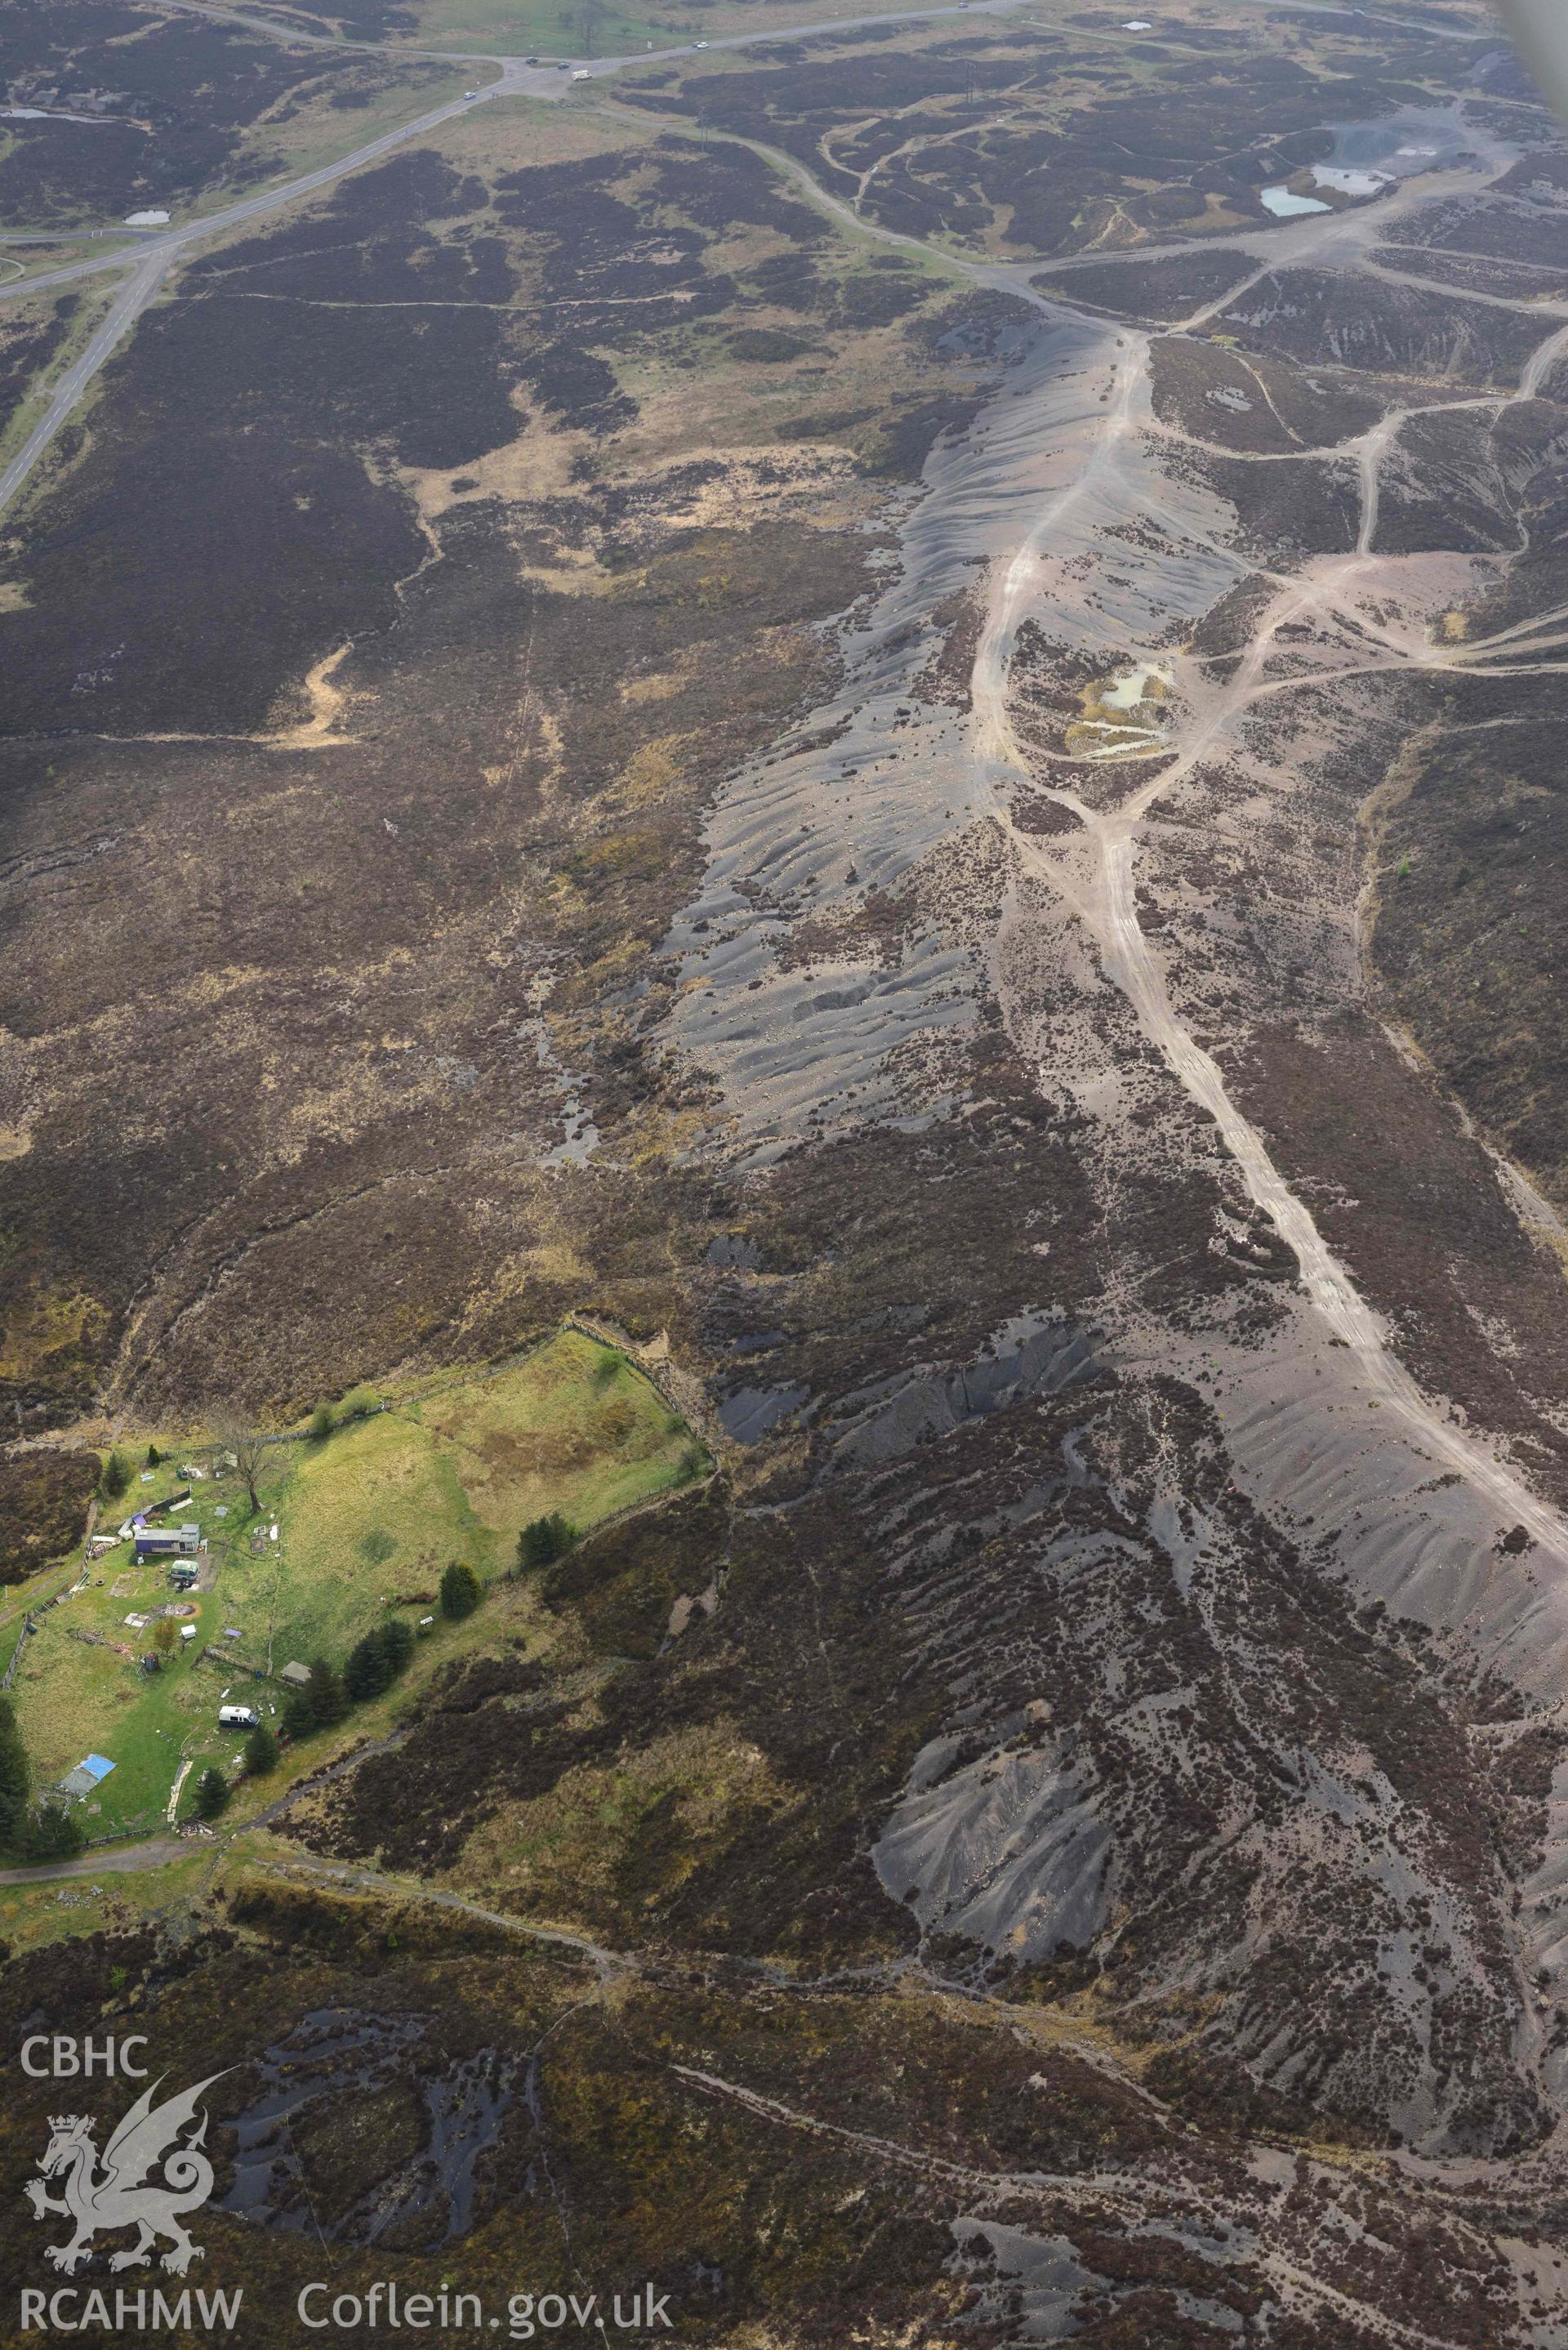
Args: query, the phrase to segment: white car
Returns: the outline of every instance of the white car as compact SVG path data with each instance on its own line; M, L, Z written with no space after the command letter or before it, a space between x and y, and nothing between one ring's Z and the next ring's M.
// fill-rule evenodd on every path
M699 41L694 44L695 48L701 50L706 50L711 45L706 41Z
M251 1707L241 1704L224 1704L220 1706L218 1719L221 1727L254 1729L260 1725L260 1717Z
M463 91L462 96L465 100L475 100L481 93L475 89Z
M585 81L591 78L587 69L575 69L571 75L571 79L575 82Z

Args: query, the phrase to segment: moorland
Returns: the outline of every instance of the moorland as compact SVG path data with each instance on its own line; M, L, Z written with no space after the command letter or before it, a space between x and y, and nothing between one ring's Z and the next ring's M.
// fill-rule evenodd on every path
M0 304L11 398L39 416L131 267L162 272L0 521L5 873L6 1573L49 1581L73 1566L106 1453L212 1442L221 1422L298 1437L259 1553L300 1646L348 1641L406 1553L411 1593L461 1549L490 1576L483 1607L420 1646L407 1678L156 1861L0 1887L5 2015L69 2032L169 2014L225 2080L208 2268L254 2282L256 2341L281 2340L321 2234L348 2282L441 2275L669 2285L691 2340L1539 2345L1563 2324L1564 1316L1556 896L1568 164L1552 122L1480 7L1169 9L1145 33L1111 12L1044 4L840 26L739 0L564 76L519 58L591 44L515 11L480 95L340 176L227 222ZM249 8L219 53L264 58L181 187L213 213L270 148L264 115L436 108L421 42L483 41L475 10ZM570 1484L504 1366L608 1342L632 1416ZM364 1382L410 1407L305 1440L312 1408ZM513 1579L506 1547L544 1510L580 1520L581 1540ZM78 229L42 149L6 219ZM180 58L184 11L119 0L102 12ZM281 2083L300 2097L292 2150L263 2178L252 2158ZM0 2162L21 2182L48 2089L0 2122ZM430 2184L456 2114L474 2155Z

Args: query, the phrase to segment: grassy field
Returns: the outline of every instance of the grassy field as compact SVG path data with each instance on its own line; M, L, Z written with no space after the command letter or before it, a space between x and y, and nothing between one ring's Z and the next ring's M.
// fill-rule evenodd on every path
M421 7L421 39L437 48L476 47L504 55L537 54L543 57L620 56L670 45L674 37L667 26L636 9L624 11L609 0L597 6L567 5L565 0L427 0Z
M514 1562L517 1533L529 1519L558 1510L581 1530L704 1471L707 1456L649 1382L612 1349L568 1331L524 1361L410 1399L341 1427L323 1441L281 1441L265 1453L258 1516L234 1472L195 1482L193 1505L178 1514L199 1520L212 1566L190 1598L196 1634L158 1675L144 1676L135 1659L151 1646L152 1630L124 1622L176 1599L162 1563L136 1564L128 1542L94 1565L88 1584L42 1617L13 1689L38 1785L51 1786L90 1752L116 1764L84 1812L89 1835L160 1823L180 1766L189 1762L182 1814L207 1762L236 1766L244 1735L217 1730L217 1709L224 1690L266 1712L281 1706L284 1684L254 1679L244 1669L325 1656L337 1663L389 1604L416 1622L432 1614L441 1571L463 1559L491 1583ZM136 1474L119 1515L179 1490L179 1461L213 1461L201 1451ZM421 1639L441 1651L468 1632L437 1617ZM36 1579L52 1588L58 1568Z
M98 1930L120 1931L184 1915L217 1873L223 1856L213 1846L196 1840L182 1856L145 1872L107 1873L99 1881L87 1875L61 1883L48 1880L0 1887L0 1934L16 1951Z
M502 56L619 55L690 37L672 28L690 20L699 38L706 36L697 11L677 5L645 16L639 9L623 10L612 0L414 0L418 30L392 33L373 45L388 54L402 49L462 51ZM337 29L330 0L276 12L264 0L256 12L278 15L284 21L312 20L325 30ZM784 21L787 0L771 0L753 13Z
M419 20L417 32L394 37L381 45L486 51L500 55L585 56L614 57L735 34L764 35L846 16L883 13L876 2L851 11L839 0L683 0L623 12L613 0L412 0ZM306 12L326 26L332 20L329 0L320 0ZM887 14L898 14L898 0L888 0Z

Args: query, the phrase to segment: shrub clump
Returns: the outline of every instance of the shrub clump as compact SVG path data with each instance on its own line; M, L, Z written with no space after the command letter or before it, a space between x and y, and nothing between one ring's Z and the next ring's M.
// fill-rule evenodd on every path
M728 337L728 348L734 358L747 363L779 363L805 356L816 348L805 339L779 329L749 328L735 330Z

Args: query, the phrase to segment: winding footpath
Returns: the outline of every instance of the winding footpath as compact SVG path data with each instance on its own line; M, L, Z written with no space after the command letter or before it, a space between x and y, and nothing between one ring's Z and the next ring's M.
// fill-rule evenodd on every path
M829 2141L877 2163L910 2171L941 2187L961 2189L991 2215L1014 2212L1021 2204L1043 2207L1042 2231L1053 2230L1063 2208L1094 2223L1109 2219L1124 2229L1157 2235L1212 2223L1214 2217L1201 2193L1166 2172L1151 2178L1098 2168L1058 2174L1044 2170L994 2171L824 2118L702 2068L670 2059L667 2069L697 2095L734 2106L764 2124ZM1452 2336L1438 2337L1313 2275L1266 2243L1252 2255L1252 2272L1266 2279L1282 2306L1317 2320L1338 2324L1404 2350L1454 2350Z
M1043 502L1010 562L993 567L971 674L971 758L988 778L992 813L1020 864L1067 902L1096 941L1106 977L1119 989L1181 1087L1213 1119L1251 1195L1297 1256L1305 1294L1354 1357L1376 1402L1389 1409L1420 1446L1561 1560L1568 1563L1568 1521L1544 1503L1518 1472L1451 1420L1443 1401L1428 1397L1390 1346L1381 1323L1276 1165L1261 1133L1236 1105L1219 1066L1177 1015L1161 967L1137 916L1137 830L1143 818L1210 756L1259 699L1362 677L1471 671L1499 645L1535 653L1550 645L1518 641L1568 616L1561 611L1449 650L1383 634L1352 601L1351 590L1374 563L1384 463L1413 410L1396 410L1354 441L1300 452L1303 461L1327 464L1355 455L1362 500L1355 547L1329 578L1294 579L1261 570L1278 590L1231 684L1184 743L1160 746L1152 780L1117 809L1096 811L1066 787L1044 788L1082 827L1070 845L1081 856L1086 836L1096 868L1087 889L1068 859L1012 823L1007 788L1023 779L1040 788L1037 763L1019 743L1010 715L1009 663L1022 624L1037 611L1042 553L1071 510L1123 473L1128 444L1143 434L1163 431L1149 416L1150 337L1107 327L1115 341L1114 385L1094 444L1078 473ZM981 265L861 217L853 203L826 190L794 156L746 140L829 218L891 247L909 249L978 285L1007 289L1057 318L1096 315L1028 282L1038 265ZM1266 232L1267 250L1252 275L1168 331L1191 335L1284 262L1345 256L1340 265L1357 266L1370 215L1357 212L1296 223L1288 233ZM1387 645L1388 659L1345 668L1314 668L1291 679L1264 681L1260 674L1281 628L1304 615L1342 619ZM1568 353L1568 325L1555 325L1523 366L1515 392L1465 397L1422 410L1487 408L1496 412L1537 399ZM1527 305L1496 296L1495 307L1561 318L1562 305ZM1202 248L1185 241L1137 249L1139 261ZM1559 665L1534 660L1490 674L1555 674ZM1256 239L1232 241L1255 255Z
M1305 1295L1354 1357L1374 1400L1392 1412L1418 1445L1562 1561L1568 1562L1568 1524L1518 1472L1450 1419L1444 1400L1428 1397L1390 1346L1382 1325L1230 1092L1222 1070L1179 1018L1136 908L1137 828L1143 818L1211 755L1258 700L1358 678L1433 672L1469 673L1498 646L1528 654L1549 650L1538 631L1568 616L1558 612L1451 650L1381 632L1352 600L1352 590L1374 563L1384 464L1412 411L1396 410L1352 442L1301 452L1302 461L1326 464L1355 456L1362 504L1355 549L1328 577L1290 578L1261 569L1277 590L1231 687L1198 723L1189 739L1142 755L1157 767L1148 784L1115 810L1096 810L1068 788L1045 786L1047 795L1078 820L1072 861L1012 822L1007 791L1021 779L1041 788L1038 763L1019 743L1011 719L1009 666L1021 626L1038 609L1042 553L1071 510L1125 475L1124 458L1137 437L1165 431L1149 415L1150 337L1106 326L1115 344L1114 383L1094 444L1075 477L1043 501L1010 562L993 567L971 674L971 758L988 780L992 813L1021 867L1066 901L1096 941L1103 968L1184 1090L1214 1121L1251 1195L1297 1256ZM1028 282L1038 265L982 265L867 220L791 155L746 140L831 219L891 247L909 249L975 284L1009 290L1057 318L1096 315ZM1283 263L1333 258L1355 268L1369 215L1330 214L1272 233L1255 272L1168 332L1190 335ZM1284 681L1260 675L1282 626L1305 616L1342 620L1387 646L1387 659L1345 668L1314 668ZM1436 407L1504 410L1537 399L1568 353L1568 325L1555 324L1522 368L1515 392L1457 398ZM1497 296L1494 306L1561 319L1562 305L1525 305ZM1185 240L1137 250L1142 261L1201 248ZM1533 660L1490 674L1554 674L1559 665ZM1095 864L1087 888L1076 866L1087 841ZM1232 241L1255 255L1256 239Z
M559 102L576 87L575 77L600 78L695 53L697 48L729 49L897 21L923 22L963 14L967 0L922 10L851 16L798 27L777 27L633 55L537 67L495 53L418 49L309 32L201 0L170 0L170 5L272 38L281 44L386 56L410 62L485 65L496 68L497 78L473 94L445 102L379 136L342 158L124 248L0 284L0 297L25 297L109 271L130 269L129 278L84 349L55 382L45 413L0 474L0 514L9 505L81 400L88 388L157 296L170 270L199 243L312 195L501 96ZM1029 0L992 0L991 14L1025 6Z
M1146 1035L1186 1092L1214 1121L1256 1204L1267 1213L1299 1261L1303 1287L1337 1340L1350 1349L1377 1402L1388 1408L1438 1464L1459 1474L1559 1558L1568 1558L1568 1525L1514 1471L1452 1421L1441 1403L1429 1399L1389 1346L1381 1323L1281 1172L1258 1129L1239 1108L1213 1056L1199 1045L1174 1009L1164 973L1137 914L1137 829L1145 816L1214 752L1262 694L1334 684L1344 678L1473 668L1489 645L1472 641L1462 660L1415 647L1383 662L1347 669L1316 669L1287 681L1261 682L1259 672L1280 629L1309 607L1366 629L1349 590L1373 562L1383 463L1406 417L1397 410L1359 442L1362 510L1355 553L1342 563L1333 582L1289 583L1260 624L1232 683L1171 760L1167 750L1149 783L1116 809L1097 811L1068 790L1044 788L1083 828L1071 844L1081 857L1085 834L1096 862L1089 886L1039 838L1018 830L998 793L996 815L1021 864L1068 899L1096 941L1106 975L1128 1000ZM1053 497L1020 555L993 588L972 671L973 756L994 771L1040 783L1008 716L1008 660L1022 621L1029 614L1035 549L1069 500L1092 490L1096 474L1115 467L1148 388L1148 339L1129 334L1119 340L1116 384L1099 445L1075 484ZM1568 347L1568 328L1556 328L1522 369L1518 392L1485 402L1498 411L1536 398ZM1345 453L1343 446L1308 453L1325 463ZM1554 664L1533 663L1517 673L1546 674Z
M472 99L450 101L378 138L337 161L214 212L131 249L86 259L0 286L0 297L27 296L111 270L129 268L129 276L84 349L57 380L44 415L0 475L0 514L8 506L79 403L88 388L156 297L169 271L199 242L316 192L432 130L513 86L505 76Z
M1568 618L1568 608L1518 624L1492 639L1441 649L1371 628L1352 595L1374 564L1383 469L1407 417L1401 410L1340 446L1303 452L1305 462L1355 460L1362 504L1354 551L1309 580L1262 573L1277 591L1234 678L1194 722L1189 736L1150 754L1151 778L1117 809L1096 811L1067 788L1047 791L1077 822L1069 854L1013 825L1007 794L1021 777L1040 788L1039 763L1020 745L1011 719L1009 666L1019 631L1038 603L1043 551L1069 511L1125 473L1129 445L1161 428L1148 417L1150 338L1099 320L1113 348L1113 384L1087 453L1074 477L1040 504L1009 561L994 565L972 670L970 756L987 779L990 808L1020 868L1068 901L1096 943L1106 977L1121 992L1176 1080L1214 1121L1251 1193L1297 1256L1306 1296L1355 1358L1370 1391L1424 1448L1559 1558L1568 1558L1568 1526L1509 1465L1454 1423L1393 1352L1382 1326L1231 1095L1221 1069L1181 1020L1136 909L1138 826L1214 753L1262 697L1355 678L1448 670L1461 675L1501 652L1523 657L1499 674L1550 674L1559 666L1533 658L1553 645L1542 632ZM200 241L311 195L500 95L560 98L569 84L561 73L491 57L499 77L473 98L447 101L339 160L121 252L81 261L0 290L20 294L119 268L127 278L90 341L57 382L45 415L0 478L0 508L18 491L94 378L158 293L171 269ZM949 275L1016 294L1050 317L1081 321L1091 313L1028 282L1039 265L979 262L867 221L792 157L750 140L737 140L763 156L829 219L892 247L917 251ZM1170 331L1189 334L1282 263L1309 255L1355 269L1376 228L1364 213L1334 214L1238 240L1258 262L1254 275ZM1261 673L1280 629L1303 615L1344 619L1386 648L1385 660L1271 681ZM1568 353L1568 323L1554 324L1521 370L1517 391L1454 400L1449 406L1503 410L1539 396ZM291 40L296 34L202 0L173 4ZM652 61L647 57L596 60L587 68L598 78ZM778 29L714 41L713 47L741 47L785 36ZM1198 249L1187 239L1140 249L1141 260ZM908 12L913 22L960 14L957 5ZM889 18L835 19L840 28ZM678 58L691 44L655 54Z

